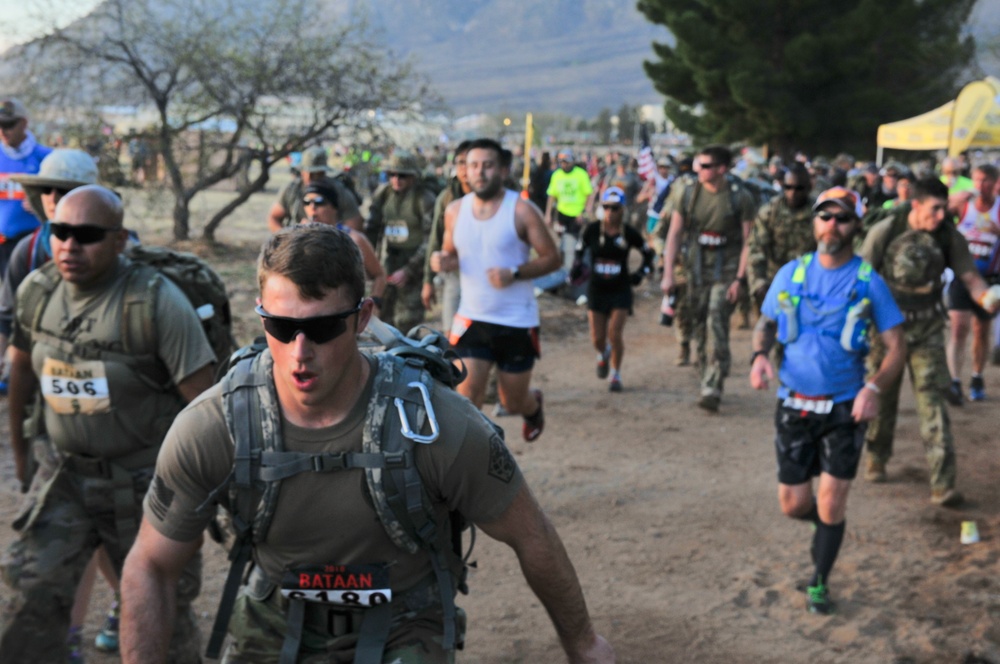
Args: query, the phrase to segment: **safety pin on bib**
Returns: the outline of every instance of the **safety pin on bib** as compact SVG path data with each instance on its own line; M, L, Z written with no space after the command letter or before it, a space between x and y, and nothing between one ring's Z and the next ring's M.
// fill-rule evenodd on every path
M421 435L412 429L407 418L403 400L398 397L394 399L398 412L402 428L401 432L403 436L417 443L426 444L434 442L439 436L439 426L431 402L429 392L424 384L418 381L413 381L406 386L420 391L431 429L430 435Z

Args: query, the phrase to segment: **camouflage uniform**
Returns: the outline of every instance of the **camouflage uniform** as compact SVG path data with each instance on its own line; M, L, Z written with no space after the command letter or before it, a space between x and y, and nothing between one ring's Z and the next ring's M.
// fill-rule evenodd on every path
M749 241L749 250L747 274L750 293L765 292L776 274L783 265L797 257L816 250L816 242L813 230L813 214L812 209L815 199L810 197L802 207L794 210L789 207L783 196L777 196L761 208L755 220Z
M731 177L726 186L713 195L698 184L680 187L670 195L673 200L671 208L680 212L685 219L686 253L683 259L688 280L686 301L689 308L686 316L690 323L691 335L697 345L696 355L701 376L701 396L713 395L717 398L721 393L732 362L729 344L730 322L735 306L726 299L726 291L736 278L743 241L742 221L752 219L757 211L755 201L748 190ZM704 245L703 237L708 231L725 238L723 246ZM711 210L705 219L706 210ZM709 358L709 345L712 351Z
M930 484L935 493L954 488L956 477L956 458L944 394L948 386L949 374L945 354L944 318L941 309L941 275L945 267L951 267L960 275L972 264L966 244L953 225L946 221L933 233L910 230L906 220L910 207L905 206L873 227L866 238L861 254L884 278L906 319L903 327L907 348L907 357L920 425L920 430L931 474ZM884 465L891 456L902 374L890 385L883 387L878 416L869 426L866 439L871 459ZM884 345L875 337L868 363L869 373L875 372L885 354Z
M403 194L397 194L390 185L385 185L374 195L368 220L365 225L365 232L373 246L377 248L383 268L388 276L400 269L406 269L407 283L402 288L389 284L386 289L381 310L383 319L404 332L425 321L425 312L421 299L427 245L431 234L434 213L435 195L421 186L419 180L420 175L413 157L397 151L386 168L389 172L409 174L417 178Z
M432 253L441 249L444 232L444 214L448 205L455 200L465 195L457 178L453 177L447 186L438 195L435 202L432 226L428 235L428 244L425 257L423 284L433 284L434 274L430 266L430 257ZM442 330L446 332L450 329L454 315L457 310L460 293L459 277L457 272L446 272L439 275L442 281L440 299L442 311Z

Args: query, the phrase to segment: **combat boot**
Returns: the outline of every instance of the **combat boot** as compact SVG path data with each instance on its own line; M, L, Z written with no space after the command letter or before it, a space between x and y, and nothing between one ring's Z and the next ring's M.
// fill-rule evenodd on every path
M882 483L887 481L887 476L885 462L882 461L869 454L867 458L865 477L867 481L875 483Z

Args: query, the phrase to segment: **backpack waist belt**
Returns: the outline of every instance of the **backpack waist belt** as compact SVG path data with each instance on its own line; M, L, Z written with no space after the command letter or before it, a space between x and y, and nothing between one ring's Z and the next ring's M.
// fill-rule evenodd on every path
M91 457L75 454L64 454L66 468L73 473L86 477L101 479L112 479L114 474L114 467L118 467L126 471L135 471L154 466L160 447L151 447L142 449L122 456L111 459L100 457Z

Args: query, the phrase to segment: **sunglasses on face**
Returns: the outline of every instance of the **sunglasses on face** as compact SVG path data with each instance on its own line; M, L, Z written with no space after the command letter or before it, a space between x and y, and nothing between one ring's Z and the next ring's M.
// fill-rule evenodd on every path
M617 211L622 209L622 206L617 204L604 204L606 205L602 205L602 206L604 210L613 211Z
M785 184L787 185L783 185L783 189L787 191L805 191L806 187L803 185L789 185Z
M322 196L316 196L313 198L307 199L303 199L303 205L308 206L312 205L321 206L328 204L330 202Z
M56 193L62 196L66 195L70 190L70 189L52 186L47 186L45 187L41 187L39 190L42 195L50 195Z
M389 179L390 178L396 178L403 179L411 176L409 175L411 174L403 173L393 172L388 174Z
M345 332L347 328L346 319L352 315L359 312L364 300L360 300L356 306L351 310L333 314L308 318L291 318L276 316L269 313L260 305L255 306L255 312L262 317L265 331L276 340L286 344L292 342L300 331L309 341L318 344L324 344L338 337Z
M713 162L704 162L698 164L699 168L703 170L716 168L720 164Z
M75 225L58 222L50 222L51 234L61 241L66 241L71 237L78 243L82 245L98 243L104 240L108 234L120 231L122 227L112 228L107 228L89 224Z
M816 216L823 221L835 220L839 224L844 224L852 222L856 219L855 215L846 212L837 214L826 211L820 211Z

